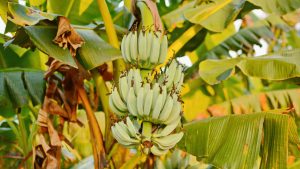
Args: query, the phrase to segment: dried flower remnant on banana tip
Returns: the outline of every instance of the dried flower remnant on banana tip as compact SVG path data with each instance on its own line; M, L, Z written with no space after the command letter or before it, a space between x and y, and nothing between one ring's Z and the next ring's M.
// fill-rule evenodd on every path
M136 26L137 30L133 28L130 33L124 36L121 45L122 55L125 61L131 66L136 67L123 72L119 78L118 83L115 84L109 97L109 105L111 109L121 120L112 126L112 134L117 141L124 146L130 148L135 148L147 154L151 153L158 156L165 154L177 144L183 136L183 132L176 130L181 121L182 103L180 96L180 92L183 81L183 67L174 59L169 62L165 68L158 73L153 70L160 64L165 62L168 48L167 36L161 30L161 23L157 24L160 20L155 3L149 0L137 1L138 5L134 7L140 10L141 20ZM150 13L152 18L149 23L143 19L148 18ZM156 12L151 12L147 14L147 10L156 10Z

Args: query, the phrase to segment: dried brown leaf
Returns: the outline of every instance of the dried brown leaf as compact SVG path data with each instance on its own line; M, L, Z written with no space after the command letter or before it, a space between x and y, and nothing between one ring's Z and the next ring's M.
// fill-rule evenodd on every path
M53 41L61 47L65 49L66 48L68 48L73 56L75 56L77 48L81 47L84 42L84 41L82 38L75 30L70 24L69 20L65 17L61 16L58 19L58 29L57 34Z
M44 107L43 107L45 111L51 114L53 114L61 116L65 118L69 118L68 113L53 99L51 99L47 97L45 97L44 102Z
M37 145L41 145L43 150L45 154L51 149L49 145L47 143L43 135L42 134L38 134L39 140L39 144Z
M47 122L48 124L48 116L47 112L43 111L45 110L40 109L38 115L37 122L39 126L44 127L48 127Z
M61 141L57 132L54 128L52 123L49 119L48 124L48 134L49 132L51 146L59 146L60 148L61 144Z

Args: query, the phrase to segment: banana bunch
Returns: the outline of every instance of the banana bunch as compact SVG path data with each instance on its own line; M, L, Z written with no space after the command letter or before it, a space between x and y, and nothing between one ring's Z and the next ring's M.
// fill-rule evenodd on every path
M162 85L158 83L150 84L152 83L144 83L139 89L139 90L136 96L132 87L129 91L127 102L128 111L131 115L135 116L144 121L148 121L157 124L170 124L175 121L181 118L181 103L179 102L177 94L173 92L168 92L166 86Z
M127 100L129 96L128 94L130 93L130 99L133 91L136 96L138 92L141 87L142 81L142 80L139 69L130 69L127 73L126 71L120 76L119 81L118 90L116 86L113 88L111 93L109 97L109 105L111 109L112 112L119 116L124 116L128 114L128 109Z
M163 63L165 60L167 55L168 45L167 36L162 33L159 31L153 32L155 31L146 31L140 30L142 31L133 31L123 37L121 45L121 49L122 55L125 61L126 62L133 65L138 65L139 68L147 69L151 69L158 65Z
M126 124L122 121L115 123L114 126L111 127L111 129L113 136L118 142L119 143L128 148L134 148L140 145L141 139L141 137L138 131L139 131L139 126L134 124L128 116L126 119Z
M160 74L158 74L158 78L157 78L159 83L164 84L165 84L168 90L172 90L174 87L176 91L180 91L183 83L184 75L183 71L184 69L183 65L179 64L176 60L177 59L173 59L169 65L165 68L165 70L160 72Z

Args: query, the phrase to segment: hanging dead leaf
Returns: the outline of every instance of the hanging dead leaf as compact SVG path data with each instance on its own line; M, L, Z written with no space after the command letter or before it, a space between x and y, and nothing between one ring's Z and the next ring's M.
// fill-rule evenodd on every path
M61 47L65 49L68 48L73 56L75 56L77 48L81 47L84 42L84 41L82 38L75 30L70 24L69 20L65 17L61 16L58 19L58 30L56 36L53 41Z
M65 118L69 118L68 113L53 99L51 99L47 97L45 97L44 102L44 107L43 107L45 111L51 114L53 114L61 116Z
M43 150L45 154L51 149L49 145L47 143L44 136L42 134L38 134L39 140L39 144L37 145L41 145Z
M48 124L48 134L49 132L51 146L59 146L60 148L61 144L61 141L57 132L54 128L52 123L49 119Z
M37 122L39 126L43 127L47 127L48 125L47 126L48 120L48 116L47 112L46 112L42 109L40 109L38 115L38 117Z

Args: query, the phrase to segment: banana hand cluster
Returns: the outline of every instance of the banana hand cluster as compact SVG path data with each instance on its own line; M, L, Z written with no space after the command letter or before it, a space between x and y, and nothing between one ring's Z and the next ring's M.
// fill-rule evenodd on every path
M112 133L114 138L121 144L126 147L130 148L134 148L140 145L141 139L139 132L139 127L136 127L139 125L134 125L134 124L128 116L126 119L126 124L122 121L115 123L111 128Z
M158 78L159 83L161 83L165 84L168 90L176 89L174 90L179 91L180 91L182 86L184 77L184 72L183 74L184 67L180 64L174 59L173 59L169 65L165 68L165 70L160 72L160 74L158 74Z
M119 81L118 90L116 86L113 88L110 96L109 97L109 105L111 109L112 112L119 116L124 116L128 114L128 113L129 108L132 112L132 106L128 106L127 101L129 98L132 99L133 92L136 96L138 92L141 87L142 81L142 80L139 69L131 69L127 72L125 72L120 76Z
M167 36L160 32L146 31L140 30L142 31L133 31L123 37L122 41L121 46L122 55L125 61L126 62L133 65L137 65L140 68L147 69L151 69L158 65L163 63L165 60L167 55L168 45Z

